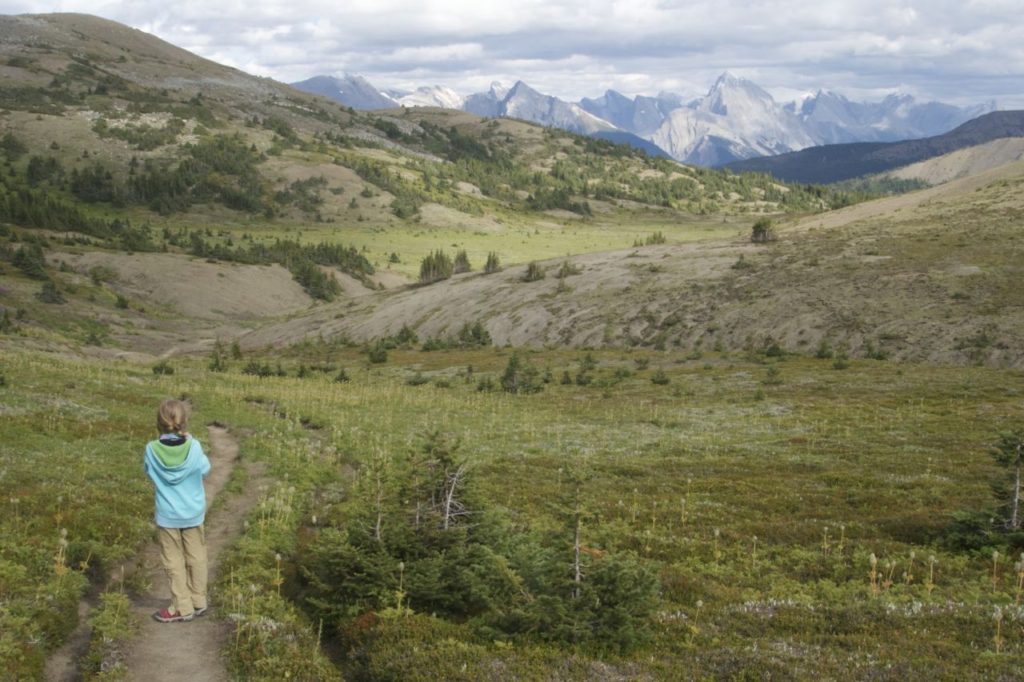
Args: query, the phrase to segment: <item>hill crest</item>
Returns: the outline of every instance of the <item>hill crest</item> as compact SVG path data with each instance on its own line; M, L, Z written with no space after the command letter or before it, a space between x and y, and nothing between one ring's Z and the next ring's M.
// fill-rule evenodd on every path
M1016 271L1008 263L1020 177L1004 175L968 199L924 193L831 213L814 213L850 199L826 189L781 185L768 177L691 168L588 138L515 120L490 119L435 108L359 113L277 83L215 65L134 32L138 53L113 44L109 24L70 17L42 20L0 19L0 32L18 25L20 42L4 42L0 86L8 113L0 121L0 153L13 172L1 175L0 265L15 284L0 291L0 307L30 311L24 325L34 335L67 343L163 344L175 339L158 281L150 288L88 264L80 254L114 251L198 259L218 271L204 280L235 287L230 269L284 265L310 298L308 311L292 298L279 319L232 320L230 315L204 321L202 344L227 335L254 346L294 343L312 334L367 342L410 325L424 338L452 336L463 324L481 322L498 343L633 346L687 350L752 348L771 341L797 352L829 338L855 352L881 348L893 358L973 362L963 349L989 338L992 363L1016 364L1021 329L1006 292L1019 291ZM492 274L461 274L431 285L405 288L381 274L416 280L422 260L447 249L449 257L463 250L478 269L494 252L505 270ZM783 226L776 244L750 244L750 224L769 216ZM207 286L193 295L215 311L218 287ZM934 308L955 302L954 317L936 319ZM530 261L547 275L524 282ZM141 76L161 71L152 88ZM979 224L978 201L988 210Z
M884 172L913 163L1002 138L1024 136L1024 111L998 111L986 114L964 124L945 134L923 139L889 143L856 143L820 146L785 154L730 163L724 166L738 172L766 172L783 181L826 184Z

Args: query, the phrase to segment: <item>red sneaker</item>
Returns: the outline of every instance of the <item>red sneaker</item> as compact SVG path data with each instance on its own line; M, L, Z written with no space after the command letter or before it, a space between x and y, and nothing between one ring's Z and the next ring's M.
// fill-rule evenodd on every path
M190 614L186 616L177 611L171 613L167 607L153 614L153 618L158 621L163 623L191 621L194 617L194 614Z

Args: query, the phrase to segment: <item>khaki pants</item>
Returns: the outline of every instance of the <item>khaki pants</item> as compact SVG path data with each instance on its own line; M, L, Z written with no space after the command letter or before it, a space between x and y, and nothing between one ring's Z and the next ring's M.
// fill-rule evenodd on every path
M158 533L162 562L169 580L172 599L170 610L179 612L182 616L188 616L196 610L207 607L207 556L205 532L203 525L191 528L179 529L158 527Z

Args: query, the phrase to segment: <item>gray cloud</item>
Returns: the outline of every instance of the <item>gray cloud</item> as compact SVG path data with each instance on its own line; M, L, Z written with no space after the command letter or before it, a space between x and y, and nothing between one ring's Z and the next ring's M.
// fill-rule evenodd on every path
M114 2L109 0L42 2L34 0L8 0L12 12L76 11L93 13L140 28L201 55L261 75L289 81L346 71L363 75L381 87L409 87L437 83L468 94L495 80L524 80L538 89L570 99L598 95L610 87L632 95L671 90L690 96L704 91L719 72L730 69L781 95L827 88L859 99L902 90L921 97L967 104L994 98L1004 107L1024 107L1024 29L1018 0L747 0L510 0L500 3L460 0L362 0L220 1L199 0Z

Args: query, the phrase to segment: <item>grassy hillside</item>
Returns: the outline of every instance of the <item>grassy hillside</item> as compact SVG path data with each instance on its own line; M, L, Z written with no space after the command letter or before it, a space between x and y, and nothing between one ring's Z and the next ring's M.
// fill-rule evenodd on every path
M1022 288L1018 220L1024 204L1024 165L1016 164L926 191L881 200L780 225L777 242L751 244L748 231L688 245L651 245L598 254L558 258L538 263L546 277L526 282L526 267L510 267L496 274L472 273L427 287L391 292L322 308L278 324L264 326L243 338L250 347L291 343L313 335L364 342L395 334L406 324L423 338L452 337L466 324L483 323L497 344L650 347L673 350L756 349L777 345L789 351L815 355L822 347L860 357L887 357L904 360L1022 366L1024 319L1016 292Z
M960 178L974 175L1018 161L1024 160L1024 137L1003 138L902 167L885 174L898 180L921 181L931 185L941 184Z
M303 221L393 223L416 216L421 205L437 202L469 217L561 209L587 216L586 200L603 202L628 201L697 213L779 210L792 206L809 209L840 198L777 186L763 177L740 178L646 158L631 149L511 121L483 121L460 112L412 110L363 115L266 79L255 78L199 58L138 31L82 14L3 17L0 28L5 38L0 56L7 63L0 73L7 115L4 127L44 161L59 165L37 179L57 181L100 165L111 176L78 183L77 198L104 204L145 206L161 214L192 213L197 204L219 204L241 211L238 221L264 214ZM204 165L226 177L209 178ZM251 159L241 153L242 146L252 149ZM364 188L375 196L359 196Z
M877 174L970 147L976 146L999 139L1024 136L1024 111L995 111L968 122L947 133L928 138L889 143L859 143L826 145L780 155L739 161L727 165L737 172L765 172L788 182L835 183L867 175Z
M37 344L69 343L100 355L208 351L216 338L256 347L324 336L365 343L411 328L422 338L449 339L465 326L480 322L498 344L748 349L774 344L811 355L823 344L853 355L1019 365L1020 312L1008 293L1019 285L1014 224L1020 200L1019 172L1007 171L935 193L884 202L798 219L851 196L772 183L767 177L689 168L605 143L511 120L483 120L462 112L425 108L359 115L283 86L198 59L146 35L102 20L74 15L4 18L6 68L0 74L23 100L12 100L2 120L4 249L0 263L11 281L0 294L10 328ZM468 273L424 287L403 286L420 278L422 259L432 254L449 261L461 252ZM774 215L781 240L764 245L750 244L750 223ZM195 334L174 334L176 315L195 319ZM540 280L522 282L530 262ZM499 272L482 274L491 257Z
M829 211L854 197L755 176L698 170L526 123L431 109L360 114L203 60L131 29L88 16L0 17L0 418L0 666L18 679L34 679L77 621L79 598L93 593L92 643L80 666L85 680L121 675L133 627L121 606L140 589L138 576L113 580L150 536L150 495L137 457L160 398L181 395L195 406L192 430L202 439L210 422L227 425L273 481L222 566L212 612L235 628L224 657L238 679L567 680L778 679L1014 679L1024 662L1024 540L1005 526L1014 467L997 464L991 448L1023 419L1020 216L1024 210L1024 164L1008 165L926 190ZM771 218L768 240L751 243L751 224Z
M0 293L0 304L21 318L19 327L55 341L109 340L121 351L167 351L179 346L163 337L157 309L170 314L185 312L176 302L153 294L169 286L157 267L141 274L126 260L96 253L172 253L235 265L212 290L205 276L189 280L197 290L181 295L198 300L221 325L205 330L204 339L243 332L233 305L206 299L235 288L237 300L259 280L258 267L283 265L312 301L344 298L417 280L422 259L437 250L465 251L471 265L480 268L491 253L505 265L569 254L602 252L649 241L688 242L734 233L758 216L810 212L852 201L848 194L781 185L764 176L702 170L647 157L631 149L511 120L484 120L459 112L424 109L361 114L279 84L212 63L133 29L83 14L0 17L0 163L0 214L10 286ZM57 326L33 296L47 280L68 301ZM44 270L16 266L13 260L30 241L43 252ZM295 300L260 308L265 316L295 312Z

